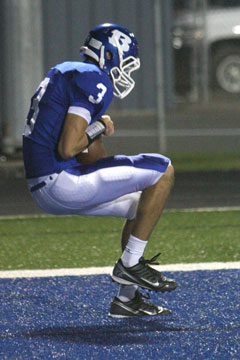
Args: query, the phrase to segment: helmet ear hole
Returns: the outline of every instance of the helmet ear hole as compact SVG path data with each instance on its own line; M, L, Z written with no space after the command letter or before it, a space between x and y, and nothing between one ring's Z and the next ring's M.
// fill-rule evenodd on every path
M107 60L112 60L113 59L113 55L108 49L106 52L106 56Z

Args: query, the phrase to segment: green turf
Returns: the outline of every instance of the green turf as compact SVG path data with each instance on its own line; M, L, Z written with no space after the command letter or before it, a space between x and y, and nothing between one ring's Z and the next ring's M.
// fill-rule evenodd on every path
M0 220L0 270L19 269L41 269L52 268L102 266L113 265L120 255L120 236L123 219L108 217L49 217L42 218L8 219ZM225 261L240 261L240 255L240 211L216 212L165 212L153 233L145 253L146 257L152 256L161 251L161 263L196 262Z
M240 158L239 153L225 153L219 152L217 153L212 152L208 153L177 153L167 154L171 159L175 170L180 171L201 171L206 170L204 171L219 170L225 171L234 170L240 170Z

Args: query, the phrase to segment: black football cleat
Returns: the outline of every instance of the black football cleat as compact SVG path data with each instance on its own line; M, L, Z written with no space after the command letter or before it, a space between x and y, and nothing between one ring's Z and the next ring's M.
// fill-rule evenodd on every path
M149 260L146 260L142 257L140 258L139 263L132 267L125 267L120 258L116 263L113 270L112 276L112 280L120 284L129 285L135 284L140 286L140 287L158 292L164 292L168 291L169 292L177 288L177 282L164 276L158 271L147 265L150 264L159 264L154 262L160 253Z
M127 302L122 302L119 298L115 297L112 302L110 309L109 316L115 318L121 318L141 316L147 316L166 315L170 315L172 314L171 310L158 306L147 301L143 300L143 296L140 292L136 291L135 297L131 300Z

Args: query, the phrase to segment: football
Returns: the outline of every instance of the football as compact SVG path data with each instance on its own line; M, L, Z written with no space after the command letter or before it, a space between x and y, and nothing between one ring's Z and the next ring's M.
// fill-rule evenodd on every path
M76 156L77 161L82 164L84 165L92 163L104 157L107 157L108 155L105 147L102 141L101 137L97 139L88 147L87 152L82 152L77 155Z

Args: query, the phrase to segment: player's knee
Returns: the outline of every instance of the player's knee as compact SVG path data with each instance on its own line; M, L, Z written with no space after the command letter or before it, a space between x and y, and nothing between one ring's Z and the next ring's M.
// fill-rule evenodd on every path
M140 192L133 193L128 195L131 201L130 200L130 205L127 212L126 217L129 220L133 220L135 218L138 206L139 200L140 200L141 192L139 191Z

